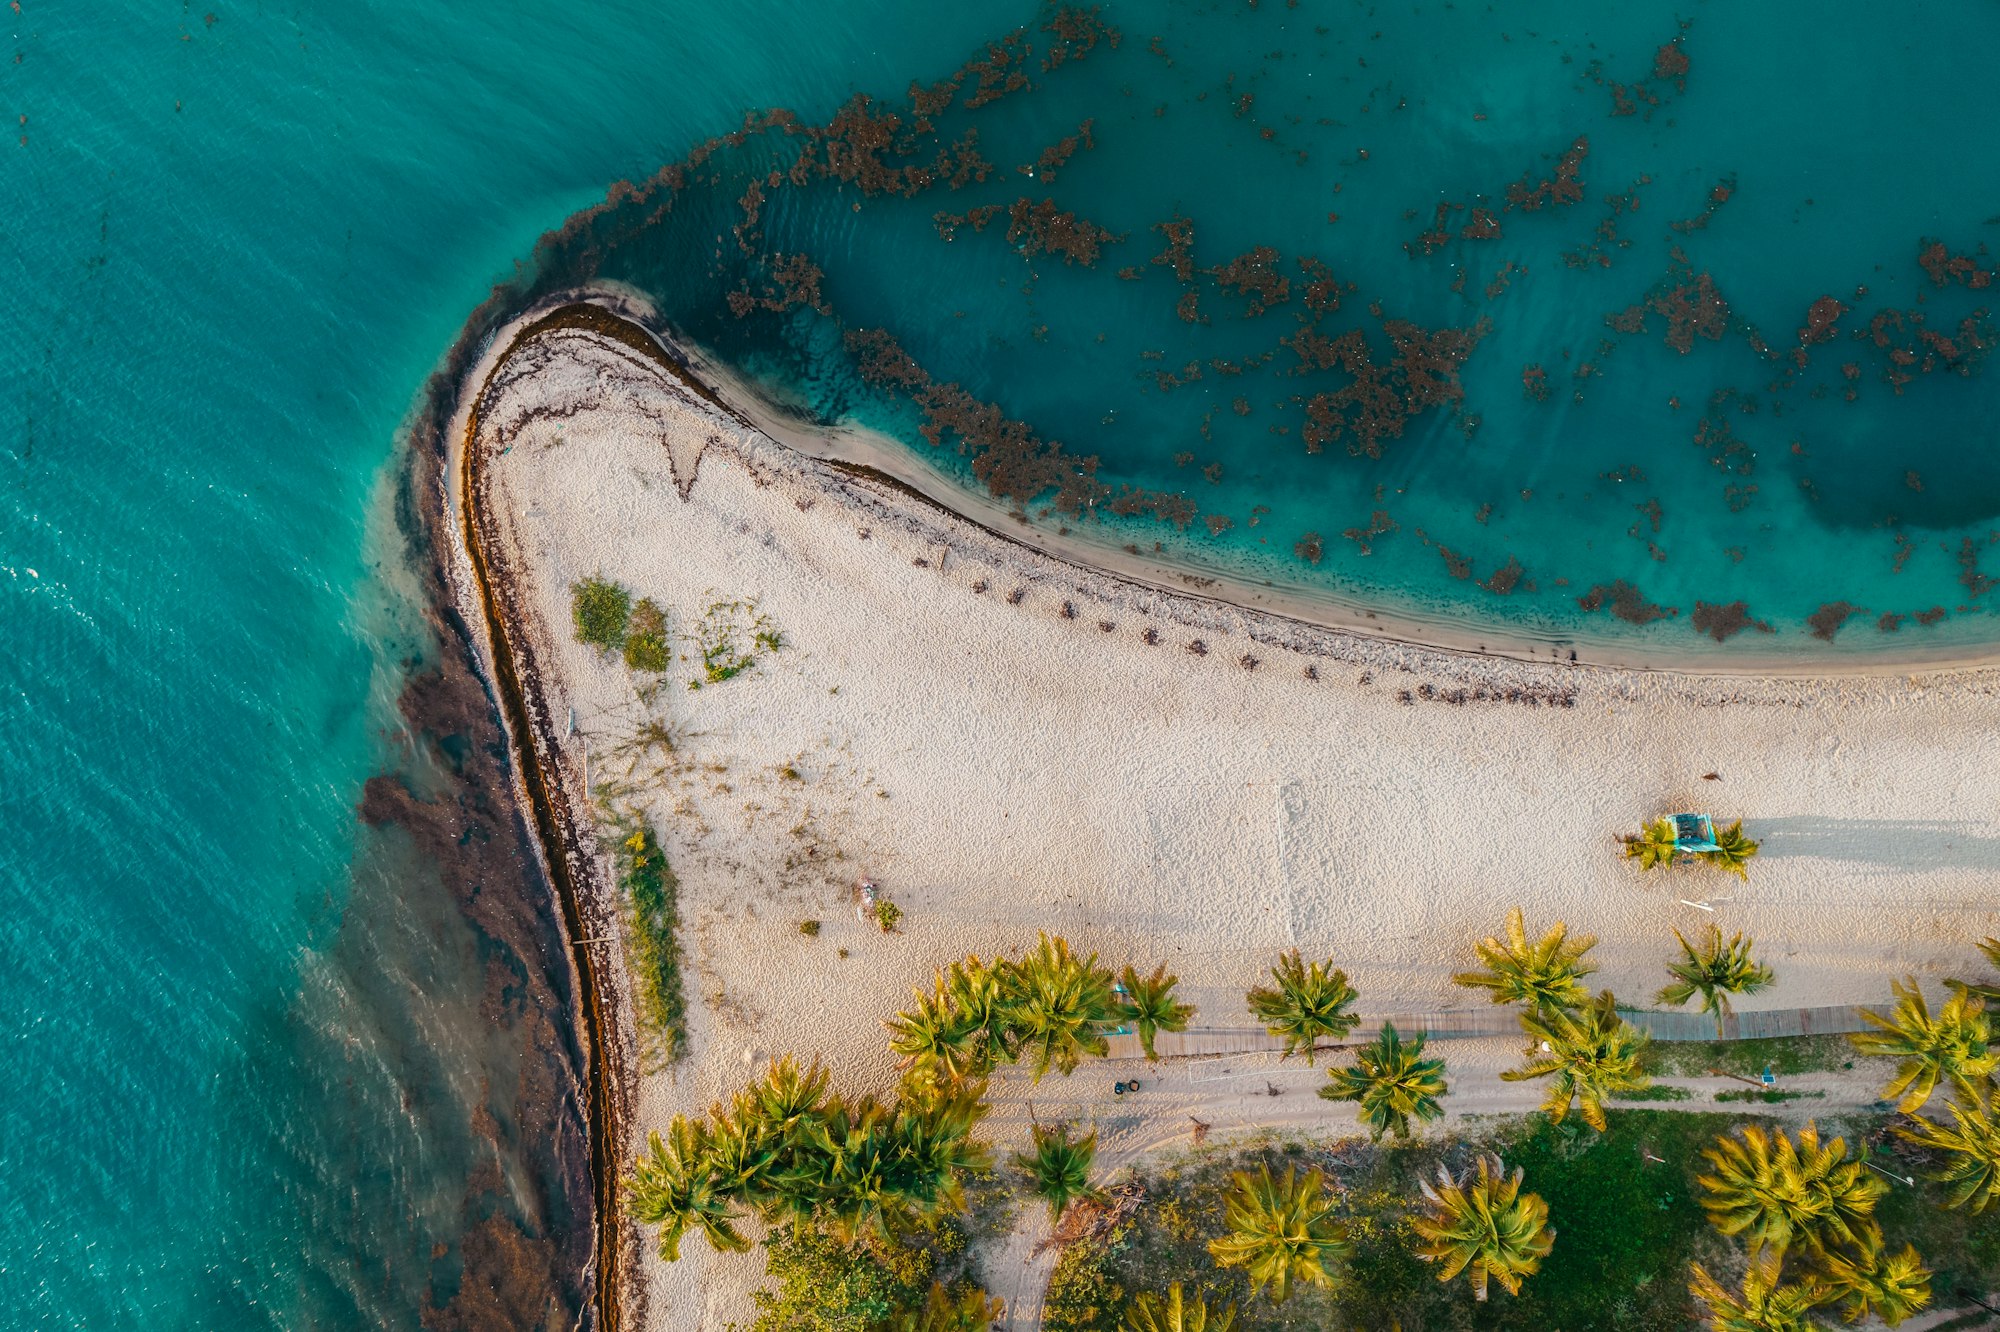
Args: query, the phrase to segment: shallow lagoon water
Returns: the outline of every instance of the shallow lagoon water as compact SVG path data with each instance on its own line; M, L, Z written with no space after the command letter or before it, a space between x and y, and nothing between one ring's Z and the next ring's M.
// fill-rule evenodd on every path
M1805 26L1780 6L1315 5L1107 6L1081 39L1052 21L975 58L947 97L942 64L821 134L781 123L700 157L663 212L654 193L581 223L556 263L640 285L682 332L820 421L869 424L1042 524L1401 619L1559 649L1581 643L1655 661L1852 661L1865 656L1977 655L1986 645L2000 484L1991 349L2000 147L1980 132L1987 96L1979 56L2000 34L1995 15L1836 4ZM967 420L975 402L1025 429Z

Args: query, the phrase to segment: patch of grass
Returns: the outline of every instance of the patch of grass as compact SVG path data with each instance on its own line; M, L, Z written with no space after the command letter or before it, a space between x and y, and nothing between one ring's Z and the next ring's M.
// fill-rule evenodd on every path
M1657 1083L1640 1090L1620 1093L1611 1098L1617 1102L1677 1102L1693 1099L1694 1092L1686 1088Z
M1698 1154L1730 1122L1713 1114L1631 1108L1612 1111L1602 1136L1575 1122L1556 1127L1540 1116L1502 1121L1476 1138L1375 1145L1360 1137L1319 1143L1270 1141L1197 1150L1141 1176L1149 1195L1122 1238L1116 1231L1104 1247L1100 1280L1128 1293L1160 1289L1177 1279L1239 1305L1237 1332L1302 1332L1306 1329L1509 1329L1518 1332L1594 1332L1598 1329L1680 1332L1697 1324L1685 1273L1691 1259L1712 1265L1725 1248L1698 1207L1693 1177L1703 1165ZM1549 1202L1555 1249L1517 1298L1497 1292L1484 1307L1475 1304L1464 1278L1440 1284L1433 1266L1416 1257L1410 1221L1420 1179L1434 1179L1439 1165L1465 1170L1475 1150L1494 1150L1525 1171L1525 1187ZM1253 1168L1261 1159L1279 1173L1288 1166L1322 1169L1338 1187L1353 1249L1332 1292L1300 1286L1284 1306L1250 1298L1241 1273L1216 1269L1205 1248L1225 1227L1222 1203L1231 1169ZM1078 1329L1117 1325L1076 1322Z
M751 670L757 663L757 653L773 654L785 646L782 633L775 628L751 600L735 600L715 603L708 607L694 632L702 663L703 677L690 683L690 689L719 684Z
M681 971L682 956L676 933L678 922L678 883L650 826L637 816L624 815L614 823L619 838L615 854L621 902L624 909L634 982L634 1005L642 1043L642 1059L649 1071L674 1063L684 1055L686 1043L686 1004Z
M608 652L623 648L632 611L632 598L629 589L598 574L572 584L572 613L577 641Z
M1557 1234L1555 1250L1492 1326L1520 1329L1685 1329L1698 1323L1686 1280L1687 1264L1720 1244L1697 1203L1693 1177L1703 1166L1699 1153L1725 1125L1712 1116L1676 1111L1634 1110L1614 1112L1602 1136L1573 1121L1558 1126L1538 1117L1492 1141L1510 1167L1524 1168L1528 1187L1546 1199Z
M1717 1042L1651 1042L1646 1049L1646 1071L1653 1076L1707 1077L1711 1070L1755 1078L1767 1067L1780 1076L1835 1070L1851 1066L1856 1054L1845 1036L1830 1035Z
M1774 1104L1803 1099L1824 1099L1826 1093L1820 1090L1806 1091L1787 1091L1744 1088L1739 1090L1728 1090L1716 1092L1713 1098L1716 1102L1736 1102Z
M672 657L668 639L668 622L664 610L650 598L641 598L631 609L624 642L624 658L628 668L658 675L671 668Z
M818 937L821 931L821 923L818 919L799 921L798 930L801 935L812 938Z

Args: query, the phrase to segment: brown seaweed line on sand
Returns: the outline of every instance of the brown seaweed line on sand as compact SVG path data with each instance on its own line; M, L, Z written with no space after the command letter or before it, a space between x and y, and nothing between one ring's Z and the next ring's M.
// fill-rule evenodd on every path
M631 1079L620 1045L611 1038L606 982L598 976L596 952L587 945L583 898L572 867L592 864L587 844L558 775L550 767L559 745L530 642L518 629L527 616L510 577L492 561L485 474L477 445L481 407L492 376L509 359L503 354L475 393L460 447L461 522L476 589L492 633L495 692L517 752L515 756L543 854L544 868L561 904L584 1022L579 1033L592 1074L587 1085L591 1131L591 1171L597 1192L596 1309L600 1332L617 1332L623 1325L623 1298L636 1264L636 1235L619 1222L619 1144L630 1107L624 1091ZM545 333L564 328L584 328L641 352L688 384L690 378L639 328L601 307L568 304L528 323L515 334L508 353ZM693 386L711 405L722 406L710 391Z

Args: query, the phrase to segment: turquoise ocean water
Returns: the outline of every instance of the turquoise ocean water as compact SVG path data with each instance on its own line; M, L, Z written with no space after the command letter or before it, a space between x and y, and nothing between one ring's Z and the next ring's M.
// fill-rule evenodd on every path
M384 770L436 791L394 708L406 671L436 657L393 522L398 435L431 368L496 282L511 302L594 277L635 282L678 327L824 418L868 421L1043 522L1331 596L1556 643L1597 636L1657 652L1788 655L1984 646L2000 482L1985 345L2000 146L1984 129L2000 10L1958 6L1720 6L1177 4L1107 6L1096 34L1031 5L362 3L24 4L5 18L0 305L9 348L0 403L0 804L0 1008L10 1023L0 1113L0 1327L364 1327L465 1326L467 1188L529 1169L467 1126L522 1058L478 1006L492 954L414 844L356 822L363 781ZM713 149L677 182L577 213L771 105L816 126L861 92L881 98L789 178L804 137L775 127ZM910 86L933 89L972 56L977 68L917 127Z
M515 1059L476 1008L488 954L422 858L354 817L364 778L410 764L393 705L405 662L437 651L412 606L389 519L399 423L464 319L548 226L774 97L824 115L856 89L897 83L909 68L950 61L995 21L992 13L917 25L917 4L586 5L398 3L25 3L3 15L0 309L8 353L0 378L0 766L0 1008L7 1031L0 1089L0 1328L409 1327L455 1293L466 1181L494 1164L467 1127L482 1089Z

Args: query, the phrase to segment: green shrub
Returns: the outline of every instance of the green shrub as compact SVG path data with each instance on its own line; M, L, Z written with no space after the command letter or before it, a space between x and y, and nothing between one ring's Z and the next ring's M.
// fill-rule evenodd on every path
M773 653L785 646L783 636L758 609L754 600L736 600L711 604L693 632L702 658L703 678L690 682L691 689L721 683L752 669L757 663L756 652Z
M672 658L668 640L666 614L651 598L642 598L632 607L624 647L624 655L627 666L634 670L658 674L670 669Z
M958 1321L934 1321L949 1313L986 1304L968 1269L966 1232L959 1218L946 1218L931 1231L913 1233L892 1244L861 1241L847 1246L808 1226L783 1225L766 1238L767 1272L777 1287L752 1292L758 1314L750 1332L888 1332L888 1328L961 1326Z
M880 929L885 933L893 932L904 912L894 903L886 899L882 899L875 906L875 915Z
M758 1312L753 1332L875 1332L899 1312L922 1307L936 1262L927 1249L897 1245L884 1250L865 1244L845 1246L811 1228L781 1227L765 1240L768 1275L776 1281L776 1290L758 1290L751 1295Z
M1110 1277L1106 1269L1106 1249L1100 1241L1082 1240L1065 1247L1052 1272L1043 1305L1043 1328L1048 1332L1116 1332L1125 1298L1124 1287Z
M1714 1093L1715 1102L1753 1102L1767 1104L1778 1104L1801 1099L1825 1099L1824 1090L1794 1091L1743 1088L1739 1090L1727 1090Z
M676 935L678 883L649 824L628 814L615 824L620 837L615 856L634 975L634 1005L644 1047L642 1057L650 1069L676 1062L686 1051L686 1005L681 972L681 953Z
M577 641L609 652L624 647L632 606L630 591L618 583L605 579L600 573L572 585L572 611Z

